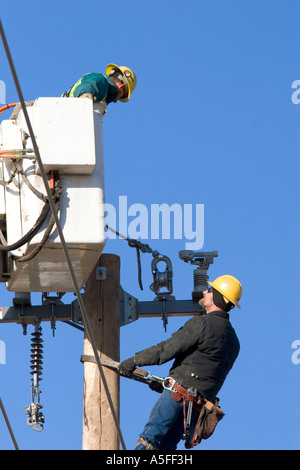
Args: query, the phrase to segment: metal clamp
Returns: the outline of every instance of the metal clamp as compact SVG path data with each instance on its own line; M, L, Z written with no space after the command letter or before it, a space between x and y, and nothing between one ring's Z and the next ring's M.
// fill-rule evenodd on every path
M31 425L32 430L39 432L43 430L45 418L43 414L39 411L42 407L43 406L39 403L30 403L32 404L26 407L25 408L25 413L29 415L27 419L27 423L30 427Z

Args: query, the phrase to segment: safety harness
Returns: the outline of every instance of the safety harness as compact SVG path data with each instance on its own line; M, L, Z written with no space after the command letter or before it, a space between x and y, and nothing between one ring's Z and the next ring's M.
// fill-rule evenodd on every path
M131 373L127 374L119 370L119 362L101 358L102 365L118 370L121 376L129 378L149 385L153 389L150 384L156 383L160 383L162 388L170 391L173 399L177 401L183 400L184 432L182 439L185 440L185 448L190 449L200 443L202 439L208 439L213 433L219 421L223 418L225 414L219 406L219 399L217 398L212 402L197 393L196 387L192 387L188 389L180 385L171 377L162 378L151 374L150 372L143 369L137 368ZM96 362L94 356L83 355L80 362ZM199 414L195 426L192 426L192 412L194 408ZM147 450L156 450L153 446L142 439L137 443L145 445ZM194 427L193 435L191 431Z
M172 391L171 395L174 400L178 401L183 400L184 433L183 433L182 438L185 442L185 448L190 449L200 443L202 439L208 439L213 433L219 421L226 415L218 405L219 399L215 399L214 403L199 395L195 387L191 387L188 389L180 385L171 377L167 377L163 383L164 388ZM193 409L200 413L195 424L193 434L191 433L192 419L192 413Z

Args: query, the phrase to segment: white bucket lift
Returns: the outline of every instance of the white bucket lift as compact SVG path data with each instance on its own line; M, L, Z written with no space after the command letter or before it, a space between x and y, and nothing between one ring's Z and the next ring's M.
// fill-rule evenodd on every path
M59 201L59 219L72 262L79 288L82 288L105 246L104 189L103 140L102 133L102 116L105 104L94 103L89 99L67 98L39 98L27 106L29 116L46 173L57 172L62 189ZM9 120L2 121L0 128L0 150L5 152L0 152L1 170L0 178L9 183L0 188L0 227L5 232L7 245L11 246L31 230L42 212L45 202L33 189L47 195L33 151L33 147L22 110L17 105ZM39 231L25 244L8 252L6 260L2 255L2 264L7 266L2 266L2 281L6 280L6 289L16 292L74 292L74 288L59 236L55 225L46 241L38 251L49 223L51 212L51 208ZM18 258L31 254L35 249L39 252L28 261L18 261ZM16 151L14 161L9 157L11 149Z

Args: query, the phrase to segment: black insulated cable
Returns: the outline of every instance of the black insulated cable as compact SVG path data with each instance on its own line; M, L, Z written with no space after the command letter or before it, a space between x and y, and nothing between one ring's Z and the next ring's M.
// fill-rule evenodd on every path
M20 239L14 243L10 245L4 245L0 244L0 251L12 251L19 248L30 241L36 234L41 227L45 220L48 214L50 209L49 202L47 201L44 205L44 206L40 215L32 228Z

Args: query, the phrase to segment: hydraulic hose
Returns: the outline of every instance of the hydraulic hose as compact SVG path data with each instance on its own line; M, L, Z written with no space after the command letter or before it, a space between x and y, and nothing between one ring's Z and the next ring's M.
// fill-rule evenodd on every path
M16 106L19 103L9 103L11 104L7 104L1 107L0 110L0 114L9 109Z
M47 241L49 237L55 223L53 215L51 215L48 225L46 229L43 237L40 243L29 253L20 257L14 256L13 255L13 259L19 262L24 262L29 261L32 259L40 252ZM56 205L57 211L59 207L59 202Z
M0 244L0 251L12 251L19 248L30 241L35 235L41 227L45 220L49 212L50 208L49 200L47 199L44 205L40 215L36 221L33 227L20 239L14 243L10 245L6 245ZM51 176L49 183L54 203L58 203L60 199L61 189L61 184L58 173L54 172ZM53 222L51 217L48 227L46 231L48 237L52 229L53 225L50 230L50 226ZM46 240L44 236L41 247L45 242Z
M16 242L10 245L1 245L0 243L0 251L12 251L19 248L30 241L34 236L40 228L45 220L50 209L49 203L50 202L46 201L40 215L37 220L33 227L20 239Z

